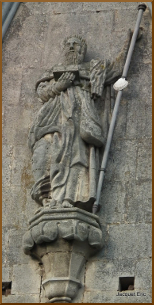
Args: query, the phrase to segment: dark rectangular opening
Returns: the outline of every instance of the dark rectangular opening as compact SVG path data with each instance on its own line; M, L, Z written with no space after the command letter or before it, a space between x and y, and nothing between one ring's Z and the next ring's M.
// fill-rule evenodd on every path
M2 282L2 295L3 295L7 296L11 294L11 290L12 282Z
M134 290L134 277L119 277L119 291Z

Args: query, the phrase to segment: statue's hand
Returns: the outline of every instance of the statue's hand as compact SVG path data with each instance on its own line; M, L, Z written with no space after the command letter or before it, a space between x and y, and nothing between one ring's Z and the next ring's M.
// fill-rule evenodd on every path
M71 86L74 79L75 79L75 75L71 72L66 72L65 74L64 72L55 84L54 87L56 90L57 91L60 93L60 92L65 90Z

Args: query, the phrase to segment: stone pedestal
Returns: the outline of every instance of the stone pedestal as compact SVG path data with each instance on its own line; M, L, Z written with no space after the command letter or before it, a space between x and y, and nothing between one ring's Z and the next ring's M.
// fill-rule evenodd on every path
M45 272L45 277L42 284L45 290L45 294L50 303L59 302L71 303L81 286L80 277L81 271L87 259L99 250L103 246L102 236L102 232L100 228L99 217L83 210L76 208L54 209L44 208L36 214L30 221L29 230L24 234L23 243L24 252L38 258L43 264Z

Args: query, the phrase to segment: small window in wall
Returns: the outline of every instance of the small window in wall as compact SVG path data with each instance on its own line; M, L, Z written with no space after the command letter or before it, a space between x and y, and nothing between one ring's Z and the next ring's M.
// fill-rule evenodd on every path
M119 291L134 290L134 277L119 277Z
M7 296L11 294L11 290L12 282L2 282L2 295L3 295Z

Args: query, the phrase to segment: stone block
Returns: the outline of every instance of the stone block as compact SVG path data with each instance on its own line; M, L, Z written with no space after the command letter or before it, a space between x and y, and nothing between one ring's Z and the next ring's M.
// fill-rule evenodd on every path
M2 98L3 103L9 105L13 107L19 103L20 94L22 77L22 69L20 66L16 66L12 67L13 66L7 66L2 78L3 85ZM9 78L6 76L9 75Z
M124 297L122 293L122 296L118 296L118 293L114 296L113 301L113 303L151 303L152 301L152 294L145 290L139 291L135 290L135 291L133 290L131 291L128 291L124 292ZM130 292L130 296L129 293Z
M97 258L91 258L91 260L87 263L86 268L85 283L87 291L88 290L94 290L113 291L117 291L119 288L119 277L134 277L135 275L136 261L132 259L125 259L108 260L104 258L98 260Z
M147 139L138 144L138 153L137 157L138 161L137 166L136 179L152 179L152 146L151 139Z
M28 127L30 127L31 123L31 109L25 109L26 107L27 106L22 104L21 97L20 99L20 103L18 106L14 105L13 107L7 103L4 103L4 107L3 122L4 125L3 130L3 144L10 146L10 142L12 146L17 145L24 145L27 149L27 144L28 140L27 140L29 129L28 131ZM9 92L9 87L8 90Z
M48 2L44 7L43 3L39 2L41 3L32 3L32 5L30 5L27 3L25 3L27 8L28 8L32 15L38 15L39 12L40 14L40 9L43 15L45 15L49 14L49 11L52 15L57 14L64 14L70 12L77 12L79 13L82 9L82 3L75 2L77 3L69 2L71 3L63 2Z
M145 98L144 101L144 106L141 102L141 99L138 98L138 99L134 105L134 112L132 116L131 114L131 110L129 109L127 118L127 122L126 135L133 138L135 137L139 139L147 137L151 138L152 130L152 122L151 105L149 105L145 102ZM140 109L140 111L137 110Z
M86 267L86 272L85 289L87 290L91 289L98 290L106 290L104 291L111 290L116 290L118 286L118 278L114 273L114 264L111 260L111 262L108 262L107 260L101 261L93 261L88 263ZM111 283L111 279L112 277L112 281Z
M20 186L12 187L12 186L9 188L3 188L3 198L2 215L3 226L7 227L8 228L14 228L19 229L26 228L28 223L28 218L27 220L25 211L26 205L26 196L27 192L25 188L23 188ZM8 218L8 214L9 212L9 216Z
M152 260L150 258L146 258L146 259L139 260L136 265L135 278L135 288L139 290L139 291L142 290L142 291L146 290L150 290L152 287Z
M3 296L2 297L2 303L39 303L39 294L34 294L36 295L31 294L27 294L27 295L22 294L18 295L18 294L16 295L8 295L7 297Z
M13 269L12 288L12 294L23 294L23 291L28 297L28 295L33 294L39 294L40 291L41 279L39 274L38 263L35 262L31 260L28 264L14 265Z
M146 137L147 137L151 138L152 130L152 119L151 104L152 106L151 94L152 90L151 89L152 84L151 75L151 68L150 66L145 64L142 69L139 64L134 63L134 66L132 62L132 66L130 69L131 76L130 83L131 90L127 96L125 97L128 101L127 110L127 117L126 136L130 139L138 138L137 139L141 142L145 142L140 140ZM136 83L138 83L138 87L142 86L142 91L137 91L136 87ZM139 58L140 58L140 54L135 55ZM147 91L149 91L148 96L148 100L147 97ZM145 71L146 69L146 76L144 75Z
M104 247L103 251L106 255L107 258L111 258L115 259L116 258L120 259L124 258L124 257L128 259L129 258L139 259L151 256L151 249L152 245L151 236L151 225L149 224L122 224L120 225L111 225L108 229L109 234L108 239L105 246Z
M33 182L33 178L32 174L31 165L30 161L26 163L25 162L25 158L27 158L27 161L30 157L30 153L28 148L28 144L23 147L23 145L16 145L18 146L14 147L14 158L12 166L12 184L16 186L22 186L27 188L28 186L29 188L32 186ZM18 159L18 157L20 154L20 159Z
M122 222L124 221L125 205L125 188L121 181L115 181L114 184L104 181L104 184L102 188L102 192L100 201L101 205L101 208L99 214L100 220L102 224L105 223L117 223Z
M13 147L17 140L16 137L16 132L18 128L20 129L19 121L20 113L20 107L16 105L15 104L12 108L12 105L6 104L4 107L4 120L3 137L3 143L10 146L11 144Z
M148 211L145 211L145 217L144 215L145 219L145 222L148 223L152 223L152 209Z
M120 10L121 13L121 10L131 10L135 10L137 5L136 3L130 2L129 1L129 5L124 2L116 2L115 1L114 6L112 2L83 2L83 11L93 11L93 12L97 11L98 13L103 10L112 10L114 13L114 10ZM125 11L123 13L124 15Z
M46 24L46 16L42 15L41 15L39 19L38 16L27 16L27 18L25 18L24 22L21 27L17 29L17 27L19 24L18 18L14 18L12 26L9 29L6 36L4 45L3 46L4 53L3 60L4 65L6 66L7 64L8 57L11 58L11 63L14 63L22 68L30 66L34 67L34 66L38 65L38 62L41 62L41 51L43 47L43 45L44 37L42 36L41 35ZM17 31L18 35L12 35ZM11 33L11 39L7 39ZM16 48L16 45L18 41L18 48ZM6 42L8 42L9 46L7 45ZM27 41L29 41L29 44L27 44ZM33 34L35 31L35 35Z
M43 70L48 68L46 67L42 69L42 67L37 65L35 68L31 66L27 70L26 66L23 70L23 74L21 87L20 106L22 109L26 110L27 114L29 114L29 116L25 117L26 125L26 126L31 127L31 122L33 121L34 117L34 111L32 115L32 110L33 110L37 107L38 111L40 109L41 105L42 105L38 99L37 92L36 94L35 86L36 82L39 78L44 72L45 71Z
M92 290L90 291L86 291L84 292L83 303L113 303L113 300L114 298L111 292L106 292L99 290L96 291ZM116 295L116 290L115 293Z
M10 267L2 266L2 282L6 282L10 281Z
M125 218L127 222L132 223L136 223L145 221L146 223L151 222L152 210L152 186L150 181L140 183L140 182L132 180L127 186L126 189L125 211Z
M141 257L146 257L151 256L151 225L147 224L140 224L136 225L132 224L122 225L115 224L110 226L108 224L106 227L106 235L104 239L104 246L102 250L97 253L98 254L91 259L97 260L103 257L120 259L124 259L126 255L127 259L127 260L132 258L134 259L138 259Z
M10 230L9 233L9 240L7 254L7 260L10 266L16 264L20 264L24 263L25 264L29 262L30 261L30 257L25 255L22 248L22 239L25 232L23 229L23 231L19 230Z
M152 297L151 292L150 294L148 290L147 292L146 290L138 292L139 291L129 291L129 293L133 294L130 296L118 296L118 292L116 291L110 292L102 291L100 290L96 291L90 290L92 291L85 291L83 301L83 303L125 303L151 303L152 301ZM127 291L126 293L128 293Z
M13 153L13 146L11 145L3 145L2 154L2 161L3 159L2 164L2 186L8 187L10 186L11 172L12 157Z
M3 266L5 266L7 261L7 257L8 241L8 230L4 225L2 228L2 262Z
M115 131L115 135L116 143L113 138L113 142L111 146L111 150L109 155L108 164L106 169L107 171L106 176L106 180L114 181L121 181L123 184L131 179L135 179L136 167L137 148L137 144L135 140L131 141L132 140L120 140L122 139L117 140L116 137L116 129Z

